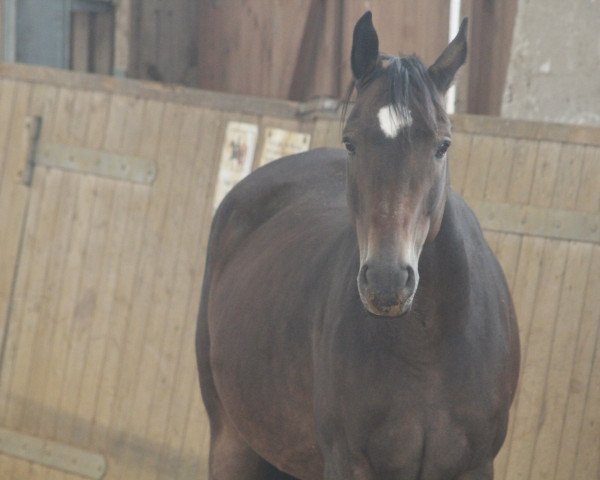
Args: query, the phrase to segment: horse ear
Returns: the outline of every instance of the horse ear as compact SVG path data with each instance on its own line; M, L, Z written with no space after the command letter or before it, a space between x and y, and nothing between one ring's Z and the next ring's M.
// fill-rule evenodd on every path
M459 30L456 36L446 48L435 62L428 70L430 76L438 90L442 94L446 93L452 82L457 71L465 62L467 55L467 32L468 18L464 18L461 23Z
M373 25L371 12L367 11L358 21L355 26L353 34L353 41L351 53L351 65L353 74L356 80L360 80L373 71L377 64L379 53L379 46L378 37Z

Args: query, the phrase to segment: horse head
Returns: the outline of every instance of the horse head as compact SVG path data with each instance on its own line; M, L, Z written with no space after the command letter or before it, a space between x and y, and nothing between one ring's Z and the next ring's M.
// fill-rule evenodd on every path
M360 254L360 267L357 280L360 297L367 311L379 316L394 317L402 315L410 309L419 281L419 258L424 245L435 238L440 228L449 186L447 151L451 143L450 122L443 105L443 99L458 69L466 60L466 18L462 23L457 35L432 66L426 68L416 56L399 58L380 54L377 34L372 24L371 13L367 12L357 23L354 29L351 62L356 92L355 104L346 121L343 133L343 142L348 152L347 177L347 196L356 231Z

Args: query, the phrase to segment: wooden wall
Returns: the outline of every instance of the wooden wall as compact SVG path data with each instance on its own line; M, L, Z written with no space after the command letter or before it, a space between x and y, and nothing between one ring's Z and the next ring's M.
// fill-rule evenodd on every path
M0 427L100 453L108 459L107 479L206 479L207 427L199 396L193 349L193 339L214 186L225 128L228 120L255 122L261 130L273 126L312 134L312 146L339 145L340 126L337 116L300 117L296 103L234 96L40 68L0 65L0 346ZM600 133L598 129L499 120L482 117L457 116L451 157L452 183L476 209L488 238L503 265L514 296L522 339L522 375L505 446L496 462L497 478L506 480L551 478L586 480L600 476L600 176ZM29 152L26 119L34 114L43 118L39 146L51 143L152 160L157 166L157 180L150 186L36 165L31 186L22 183ZM74 479L78 477L0 454L0 479Z
M260 2L246 2L242 0L202 0L199 5L198 58L197 82L190 85L218 91L304 101L316 96L342 98L351 79L349 64L352 33L355 23L368 7L372 10L382 52L398 55L418 54L427 65L434 62L448 42L449 4L448 0L430 0L415 2L407 0L388 1L382 0L321 0L301 1L268 0ZM458 77L457 112L499 115L508 66L517 4L516 0L495 1L483 0L463 0L461 15L469 17L469 59Z
M259 2L246 2L242 0L228 0L216 2L203 0L200 5L198 86L201 88L241 94L304 100L317 96L342 97L350 81L349 63L352 33L355 23L365 10L365 2L360 0L321 0L301 1L270 0ZM426 61L431 63L447 44L448 32L448 2L444 0L429 0L417 2L373 0L369 2L379 34L381 51L392 54L406 54L417 53Z
M128 0L130 12L127 19L130 23L131 33L127 32L127 36L130 41L129 64L128 76L156 81L196 86L197 79L199 20L204 14L201 3L197 0L169 0L168 2L160 0Z

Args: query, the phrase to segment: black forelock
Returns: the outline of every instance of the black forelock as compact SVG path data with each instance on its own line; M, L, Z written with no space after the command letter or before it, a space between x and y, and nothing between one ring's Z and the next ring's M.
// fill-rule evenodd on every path
M390 89L389 94L389 103L394 106L396 113L400 115L403 108L408 108L413 118L418 117L425 128L432 134L437 134L440 121L445 122L448 118L444 107L442 98L436 89L428 73L426 68L418 57L414 55L403 57L396 57L388 55L381 55L380 59L387 64L379 67L367 78L360 81L353 81L349 87L343 104L342 117L342 123L345 119L348 105L354 91L359 90L375 79L385 75L389 78Z
M402 107L409 108L413 117L417 116L429 132L435 134L438 130L438 124L440 120L446 120L447 118L441 97L435 88L425 67L418 57L413 55L406 57L384 57L389 63L386 72L390 79L390 102L398 112Z

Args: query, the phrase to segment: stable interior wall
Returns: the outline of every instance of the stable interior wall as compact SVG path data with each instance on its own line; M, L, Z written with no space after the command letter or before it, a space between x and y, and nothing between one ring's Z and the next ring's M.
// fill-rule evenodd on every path
M600 29L600 2L592 0L573 0L566 2L559 0L519 0L518 13L507 81L503 96L502 113L504 117L557 122L600 125L600 45L597 40Z

